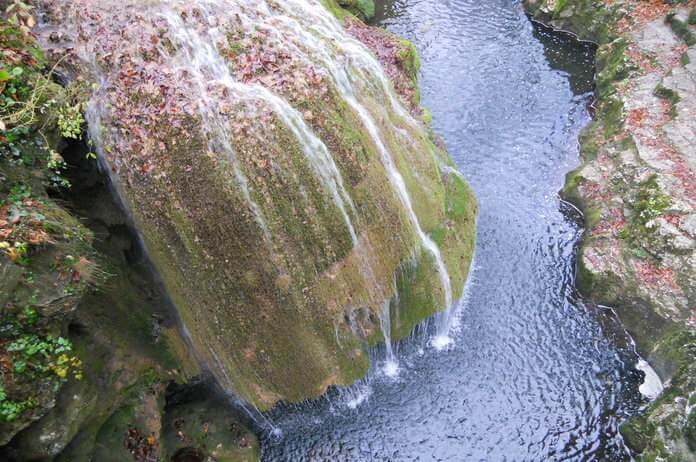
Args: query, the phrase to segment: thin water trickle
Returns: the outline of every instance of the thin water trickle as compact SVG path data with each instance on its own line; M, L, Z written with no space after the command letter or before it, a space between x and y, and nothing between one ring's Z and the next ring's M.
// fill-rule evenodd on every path
M383 308L379 315L381 331L384 339L385 349L385 358L383 364L383 370L385 374L390 377L394 377L398 376L399 368L399 364L394 352L391 335L391 326L390 301L388 300L383 304Z

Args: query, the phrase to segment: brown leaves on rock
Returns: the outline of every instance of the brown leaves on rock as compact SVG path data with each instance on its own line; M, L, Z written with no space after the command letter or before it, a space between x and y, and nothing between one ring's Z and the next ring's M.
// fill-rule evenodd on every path
M377 58L393 85L397 93L414 113L420 113L420 108L416 105L415 97L417 90L413 77L409 75L409 71L404 66L402 57L409 52L406 45L397 37L384 29L370 26L355 18L346 17L344 27L349 34L364 44Z
M159 444L154 435L149 435L145 436L138 428L130 426L126 432L124 439L124 446L133 457L136 462L157 462L160 460L159 455Z
M640 260L636 260L634 263L639 282L653 288L664 288L681 293L682 291L678 284L676 282L676 272L672 269L658 266L652 262Z
M620 1L612 1L606 3L615 4L619 4L629 12L621 19L617 25L618 32L627 32L632 31L650 22L666 16L675 6L663 0L622 0ZM693 7L696 3L696 1L690 0L685 5Z
M51 238L44 228L45 219L43 215L45 208L42 203L32 198L25 198L18 202L0 207L0 249L14 262L18 261L26 251L25 245L39 246L50 242Z

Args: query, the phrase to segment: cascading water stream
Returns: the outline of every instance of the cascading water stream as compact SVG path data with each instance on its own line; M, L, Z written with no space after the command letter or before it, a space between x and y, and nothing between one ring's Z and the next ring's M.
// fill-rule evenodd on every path
M366 81L378 81L383 94L397 114L412 124L416 123L395 97L386 77L379 64L363 46L343 32L341 25L318 3L308 0L293 0L273 7L265 2L247 2L245 6L254 12L253 17L244 15L244 8L237 13L238 20L260 28L262 23L269 28L282 26L291 28L292 32L288 37L300 37L304 50L288 41L283 42L284 46L292 46L293 55L304 56L308 63L320 60L321 65L330 75L341 96L358 116L376 147L391 184L406 212L409 220L422 246L434 258L443 291L445 312L452 308L453 300L450 276L437 244L422 229L403 177L396 167L373 116L366 107L358 101L353 83L345 67L337 64L342 61ZM197 81L207 88L211 79L235 92L235 96L242 99L261 100L270 106L300 142L306 155L332 194L348 225L353 241L358 241L345 205L353 210L353 204L345 190L338 170L326 147L311 131L298 111L294 109L284 100L261 85L237 83L215 45L224 39L214 26L206 31L207 39L184 23L174 10L163 13L178 38L180 47L184 50L181 66L193 71ZM437 337L446 336L449 329L448 322L438 322ZM207 5L220 5L220 0L200 1L201 8ZM339 56L332 56L325 50L337 48ZM283 16L277 12L288 7ZM449 321L449 315L442 318Z
M386 357L383 370L386 375L390 377L394 377L398 375L399 366L393 348L391 334L390 299L384 302L382 310L380 313L380 325L385 345Z
M228 65L217 49L216 44L223 40L218 29L212 24L205 31L205 38L200 32L185 24L180 15L168 4L166 9L161 13L170 26L171 35L177 39L177 56L180 68L190 73L199 87L203 97L200 101L201 112L217 131L216 139L222 144L225 153L234 159L234 151L230 142L232 136L226 128L226 123L217 115L220 110L213 96L220 97L220 92L211 95L215 85L219 85L232 92L232 98L238 101L253 102L261 101L273 111L293 134L312 168L330 194L344 219L354 245L357 245L358 237L348 211L355 212L355 207L344 185L342 176L324 143L315 136L297 110L293 108L284 100L263 86L256 84L245 84L237 81L230 71ZM247 200L252 203L251 199L247 192Z
M297 47L293 51L304 54L308 62L321 58L321 63L331 76L341 96L359 117L376 147L394 190L397 194L423 247L435 260L444 295L444 307L446 312L452 308L453 301L450 277L439 249L436 244L423 230L413 207L412 201L403 177L396 167L392 155L387 148L374 118L365 106L359 102L346 68L337 64L343 60L348 64L361 64L368 69L363 69L359 66L351 65L350 70L366 71L367 82L375 78L381 84L382 90L392 105L405 120L413 121L411 117L395 99L386 77L380 66L365 48L346 36L338 22L327 14L321 5L308 1L300 1L292 0L277 7L282 8L293 7L285 17L275 16L276 22L291 28L294 36L302 37L302 46L307 47L309 51L304 51ZM438 328L438 336L446 334L450 326L444 325ZM326 50L337 47L340 56L330 56ZM318 33L324 40L319 40L311 31ZM298 23L300 17L306 22L302 25Z

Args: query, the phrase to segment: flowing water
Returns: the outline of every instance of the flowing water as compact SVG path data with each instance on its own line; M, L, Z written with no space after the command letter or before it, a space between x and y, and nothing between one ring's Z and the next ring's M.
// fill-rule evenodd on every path
M312 132L298 111L290 106L285 100L258 84L252 85L240 83L234 79L227 63L214 45L224 41L223 31L215 27L208 28L203 33L185 24L177 10L165 8L163 14L178 41L176 48L180 61L180 68L193 73L203 96L201 113L216 115L207 117L209 126L221 127L219 136L215 137L228 145L226 150L233 156L233 150L229 145L232 135L226 130L224 122L216 122L215 118L221 118L215 99L209 95L211 83L216 83L233 92L233 98L241 101L252 99L263 101L283 120L285 126L290 129L302 147L310 165L315 171L326 187L345 220L354 245L357 244L357 235L348 212L348 208L355 214L355 208L349 195L345 189L342 177L329 151L322 141ZM210 2L214 5L220 2ZM210 12L211 17L216 12ZM205 7L205 3L200 4Z
M578 165L577 133L589 120L587 108L590 99L593 49L539 29L535 30L517 3L511 0L396 0L379 5L378 18L390 29L415 41L423 61L421 85L424 105L432 111L435 130L443 136L460 170L473 186L480 201L479 236L475 265L465 296L452 316L447 348L435 348L430 340L437 329L425 324L408 341L374 352L375 365L396 363L390 367L375 367L369 377L351 388L331 390L324 399L300 405L280 407L268 415L276 430L263 432L264 461L371 461L630 460L617 428L622 420L644 403L639 392L643 374L636 370L638 359L629 340L608 309L589 306L577 297L573 286L575 252L581 232L577 212L557 197L566 172ZM341 70L332 69L336 80Z
M328 70L341 96L356 113L367 130L380 155L390 182L407 212L409 220L424 248L435 259L444 293L444 304L447 309L451 308L453 299L450 278L440 252L436 244L422 229L413 207L412 201L403 178L395 165L391 154L385 144L374 117L367 108L359 102L354 82L358 80L362 82L376 80L380 83L391 108L407 121L412 119L395 100L386 78L378 63L363 46L343 32L339 23L309 2L302 0L287 0L285 7L290 15L280 19L283 25L292 31L294 35L301 38L301 46L295 49L301 52L301 48L307 48L313 59L320 58L323 66ZM345 68L339 65L339 57L353 62ZM351 79L347 69L361 75L362 79ZM327 52L329 45L338 48L338 56Z

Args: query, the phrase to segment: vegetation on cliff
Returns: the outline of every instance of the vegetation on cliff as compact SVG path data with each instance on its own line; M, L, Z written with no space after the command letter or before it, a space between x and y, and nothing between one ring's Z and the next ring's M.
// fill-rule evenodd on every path
M694 456L693 422L696 417L692 400L695 394L693 362L696 294L694 255L696 248L696 176L693 169L695 152L693 140L696 100L693 29L689 22L696 4L688 1L558 1L526 0L526 5L531 13L540 20L598 42L596 86L595 119L581 137L583 165L569 175L563 195L584 210L586 230L579 260L578 284L583 292L598 303L614 306L636 341L642 354L646 355L669 387L642 415L623 426L626 439L642 460L691 460Z
M65 337L64 317L73 310L84 291L100 277L91 246L92 234L47 196L47 188L65 187L68 183L61 174L65 164L53 148L62 131L56 122L60 113L71 106L67 92L44 74L45 60L26 29L31 16L23 10L17 13L14 23L2 22L0 26L0 47L3 52L3 61L0 65L0 180L0 274L0 302L2 309L0 323L0 414L1 444L7 443L13 435L43 415L64 383L70 379L80 380L82 376L81 360L74 354L72 342Z
M228 439L212 447L175 439L176 430L162 430L165 398L170 382L183 383L199 371L177 329L177 322L163 300L157 298L158 287L146 269L129 261L128 255L137 255L137 242L125 230L126 221L101 182L92 155L83 137L84 86L77 82L67 87L59 86L54 66L49 66L30 29L35 23L31 7L15 1L7 11L10 20L0 20L0 253L0 457L4 460L87 460L102 454L97 460L152 460L152 456L166 458L188 447L207 454L209 450L235 452L234 457L219 460L254 460L259 456L255 438L229 416L224 419L238 428L230 434L222 422L218 434ZM113 420L127 410L131 414L117 426Z

